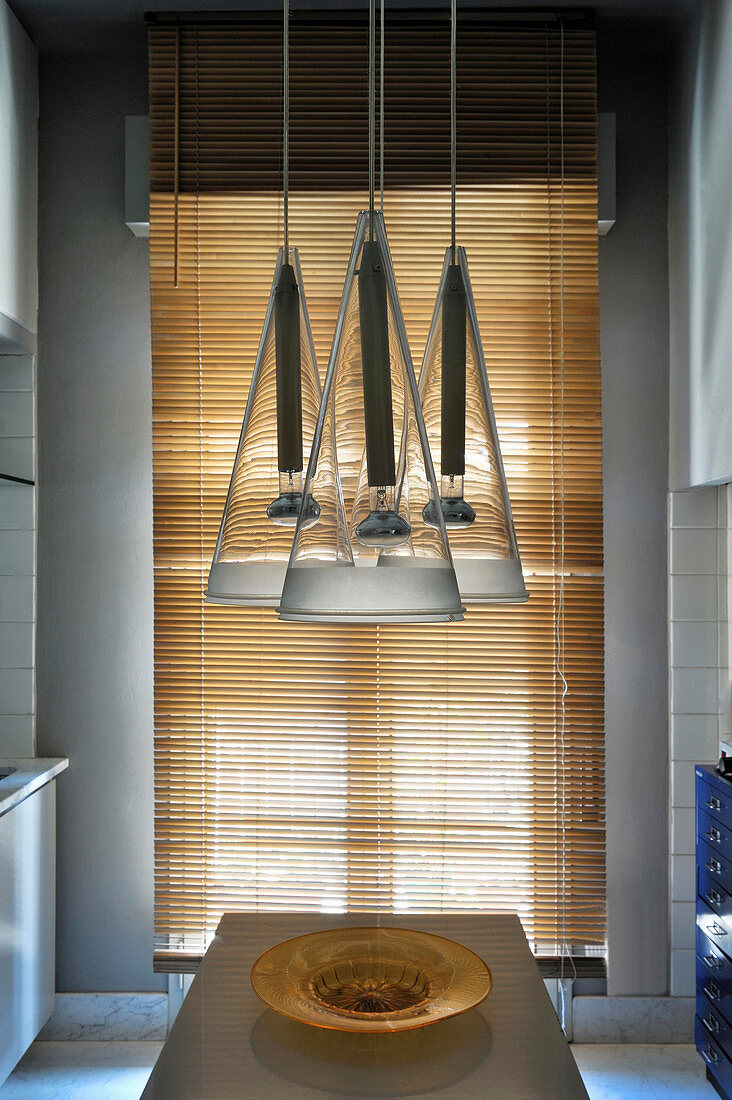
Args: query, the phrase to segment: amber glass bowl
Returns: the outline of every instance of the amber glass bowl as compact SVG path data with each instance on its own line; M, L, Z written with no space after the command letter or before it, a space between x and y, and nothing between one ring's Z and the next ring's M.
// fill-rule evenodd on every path
M388 927L364 927L327 930L287 940L267 950L253 965L250 977L255 992L264 1003L287 1017L319 1027L366 1033L412 1030L467 1011L486 999L493 985L490 970L474 952L451 940L424 932Z

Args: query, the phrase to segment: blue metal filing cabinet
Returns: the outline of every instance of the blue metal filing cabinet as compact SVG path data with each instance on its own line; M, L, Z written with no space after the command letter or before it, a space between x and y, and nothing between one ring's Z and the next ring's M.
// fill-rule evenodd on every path
M708 1079L725 1100L732 1100L732 782L716 773L712 766L696 765L696 1006L695 1037L697 1049L706 1063Z

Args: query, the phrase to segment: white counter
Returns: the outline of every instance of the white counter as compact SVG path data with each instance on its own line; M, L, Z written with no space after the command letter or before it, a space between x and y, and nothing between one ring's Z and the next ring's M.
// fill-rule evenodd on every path
M69 766L68 758L0 758L0 774L5 769L16 769L6 779L0 778L0 817L54 778Z
M55 862L56 777L69 765L65 758L41 759L0 758L0 769L15 769L9 777L0 780L0 959L0 1085L15 1066L53 1011L55 994Z

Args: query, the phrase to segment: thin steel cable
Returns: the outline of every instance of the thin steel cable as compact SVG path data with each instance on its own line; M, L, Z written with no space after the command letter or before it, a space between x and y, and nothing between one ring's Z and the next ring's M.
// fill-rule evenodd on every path
M457 68L456 45L457 15L457 0L451 0L451 36L450 59L450 112L451 146L450 152L451 162L451 239L452 263L456 263L456 181L457 159L457 110L456 106L457 88Z
M289 135L290 113L290 83L289 60L289 0L283 0L283 209L284 231L284 262L289 263Z
M385 36L385 0L381 0L380 13L380 94L379 98L380 112L379 132L380 142L380 209L383 218L384 210L384 123L385 119L384 90L385 81L384 76Z
M375 182L375 0L370 0L369 11L369 66L368 77L369 151L369 216L370 230L369 237L373 242L374 236Z

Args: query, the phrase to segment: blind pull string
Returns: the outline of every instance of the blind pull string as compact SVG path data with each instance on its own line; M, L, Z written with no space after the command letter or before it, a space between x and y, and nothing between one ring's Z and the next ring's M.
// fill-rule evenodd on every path
M369 41L368 104L369 148L368 150L369 162L369 240L374 241L375 185L375 0L370 0L369 7Z
M565 958L569 956L572 972L572 980L576 979L576 968L567 944L566 931L566 880L567 876L566 843L566 755L565 751L567 682L565 674L565 432L564 416L565 412L565 160L565 35L564 21L560 18L559 24L560 40L560 102L559 106L560 138L560 496L560 576L557 627L558 636L557 644L558 671L562 683L560 733L561 802L561 936L560 959L560 996L562 1027L566 1025L566 1010L564 985L565 969Z
M173 285L176 290L179 285L178 269L179 263L179 146L180 99L180 23L176 19L175 28L174 71L174 101L173 140L174 144L173 161L174 220L173 235Z
M290 105L289 41L289 0L283 0L283 209L284 231L284 264L289 263L289 139Z
M451 251L452 264L456 264L456 181L457 147L456 104L456 80L457 70L456 47L457 11L457 0L451 0L451 36L450 59L450 116L451 144L450 148L451 168Z
M385 40L385 0L381 0L380 13L380 123L379 131L380 139L380 207L382 218L384 214L384 126L385 118L384 95L384 62Z

